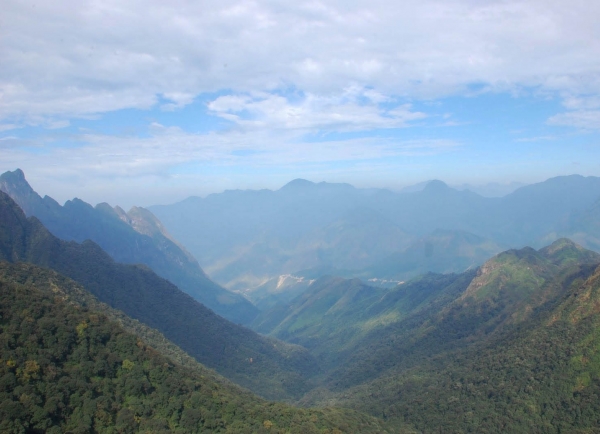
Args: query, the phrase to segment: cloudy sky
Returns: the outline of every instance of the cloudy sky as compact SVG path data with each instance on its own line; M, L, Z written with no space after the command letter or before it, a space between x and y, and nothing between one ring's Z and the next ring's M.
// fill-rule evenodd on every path
M295 1L252 1L2 0L0 19L0 171L22 168L34 189L62 201L76 196L94 204L103 201L124 206L174 202L192 194L201 195L230 188L277 188L296 177L394 189L436 177L451 184L519 181L529 183L564 174L600 175L600 2L593 0L509 0Z

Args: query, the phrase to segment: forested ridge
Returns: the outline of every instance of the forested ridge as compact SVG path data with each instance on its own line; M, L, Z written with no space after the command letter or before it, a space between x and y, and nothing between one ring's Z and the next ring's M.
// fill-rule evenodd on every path
M544 308L537 315L495 338L480 341L473 346L426 357L406 370L400 365L375 380L344 391L324 401L332 404L349 406L388 419L396 419L412 425L420 432L487 432L590 433L597 432L600 424L600 268L598 266L586 279L578 278L573 281L567 294Z
M387 420L399 421L425 433L450 432L536 432L545 433L596 432L600 422L600 268L597 254L586 250L567 240L561 240L539 251L528 248L506 252L488 261L463 290L454 293L454 299L434 308L426 307L406 319L379 329L369 344L359 346L355 354L330 373L324 388L312 390L303 400L304 405L321 404L347 406Z
M28 268L28 273L37 275L34 280L50 280L56 289L41 290L31 283L17 284L9 267L4 267L0 287L0 431L8 433L64 432L87 433L179 432L184 433L211 432L248 433L269 432L323 433L356 432L386 432L376 419L349 410L333 409L306 410L264 401L228 382L219 381L173 362L148 345L136 335L129 333L102 313L83 307L72 301L55 285L61 281L41 268Z

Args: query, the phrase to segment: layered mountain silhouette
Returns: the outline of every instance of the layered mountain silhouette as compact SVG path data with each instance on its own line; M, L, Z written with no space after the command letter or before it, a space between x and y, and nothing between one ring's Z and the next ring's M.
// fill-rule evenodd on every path
M208 278L192 255L173 239L155 216L147 210L139 207L134 207L127 213L118 207L113 208L104 202L94 207L78 199L69 200L62 206L48 196L41 198L28 184L22 171L18 169L13 172L7 172L0 176L0 190L8 194L24 211L27 216L35 216L56 236L62 239L80 242L92 240L105 250L115 261L132 264L145 264L162 277L169 280L196 299L219 314L237 323L247 323L255 317L258 311L250 302L240 295L226 290Z
M211 226L210 240L190 237L231 276L239 282L264 281L250 291L264 310L250 324L268 338L225 320L158 275L148 265L118 263L92 241L64 241L51 234L35 216L27 217L9 196L0 192L0 260L0 320L1 430L78 431L107 425L122 431L327 432L596 432L600 415L600 255L560 235L571 233L592 244L598 225L598 178L559 177L500 198L487 199L467 191L459 192L438 181L428 183L422 190L402 195L383 190L359 190L345 184L316 184L297 179L278 191L231 192L202 199L190 199L179 204L181 230L192 214L198 227ZM145 209L133 208L129 213L100 204L80 218L99 219L97 212L147 238L164 256L186 254L174 239L180 237ZM363 262L374 261L353 272L362 273L379 265L381 275L406 281L391 288L366 284L367 278L347 278L322 274ZM326 407L320 410L302 410L261 401L206 368L208 367L264 397ZM73 206L45 207L30 190L16 192L35 208L59 210ZM309 267L297 273L270 276L283 265ZM504 248L529 239L533 247ZM262 263L261 271L249 276L247 270ZM237 254L235 261L223 260L228 251ZM207 248L220 239L224 243L214 250ZM433 268L439 272L409 276ZM276 293L287 289L291 292L279 298ZM86 227L74 218L72 227ZM331 409L332 404L352 410Z
M315 183L304 180L295 180L276 191L228 191L203 198L192 197L176 204L149 207L175 238L183 242L215 280L231 289L251 291L286 274L315 278L327 273L364 279L406 280L425 272L460 272L479 265L496 253L509 248L520 248L527 245L539 248L565 236L572 236L588 248L598 248L593 236L598 219L592 211L600 196L600 178L573 175L553 178L543 182L522 187L503 197L484 197L467 190L459 191L438 180L431 181L414 191L397 193L382 189L359 189L347 184Z
M34 217L26 218L24 213L7 194L0 192L0 260L12 262L26 262L52 269L72 279L87 289L101 301L159 331L189 354L205 365L216 370L223 375L265 397L283 399L300 396L309 389L308 379L319 371L313 358L302 348L260 336L248 329L230 322L216 314L143 265L129 265L116 262L96 244L89 240L80 244L74 241L63 241L54 236Z

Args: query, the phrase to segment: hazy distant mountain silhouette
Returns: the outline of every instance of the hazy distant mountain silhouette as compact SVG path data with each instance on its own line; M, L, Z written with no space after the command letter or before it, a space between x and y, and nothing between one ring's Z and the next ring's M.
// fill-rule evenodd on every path
M532 245L539 247L567 234L573 216L582 213L600 198L600 178L574 175L553 178L543 182L523 187L504 197L484 197L467 190L459 191L438 180L429 181L416 191L395 193L384 189L357 189L348 184L316 183L301 179L295 179L278 190L243 191L239 190L210 195L205 198L190 198L176 204L149 207L176 238L183 242L213 278L231 288L242 290L258 286L277 276L312 268L317 269L342 270L345 276L384 277L360 273L389 256L410 257L409 245L440 230L456 231L477 237L490 246L457 262L448 254L448 262L414 262L412 275L407 263L399 267L407 278L424 271L463 271L466 267L479 264L486 259L485 252L492 254L504 248ZM351 230L343 223L357 210L370 211L374 219L370 222L364 221ZM334 228L339 231L339 236L334 236Z

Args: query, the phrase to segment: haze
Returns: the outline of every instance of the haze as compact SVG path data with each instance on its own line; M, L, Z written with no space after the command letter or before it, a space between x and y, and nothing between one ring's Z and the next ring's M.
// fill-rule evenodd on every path
M191 195L201 195L233 188L278 188L294 178L396 189L430 179L441 179L451 185L542 181L561 174L598 175L600 108L600 3L588 1L465 1L341 2L335 1L286 4L266 1L145 2L87 1L40 2L4 0L0 28L0 171L23 168L35 190L61 201L77 196L91 203L104 201L124 206L172 203Z

